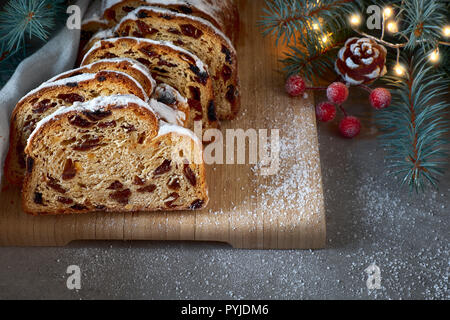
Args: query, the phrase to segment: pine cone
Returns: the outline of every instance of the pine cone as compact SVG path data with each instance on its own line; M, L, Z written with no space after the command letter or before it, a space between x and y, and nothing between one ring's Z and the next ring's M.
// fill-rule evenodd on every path
M368 38L349 38L346 42L344 47L340 49L335 66L336 72L341 75L344 81L351 85L366 84L371 83L388 72L385 65L386 61L387 50L383 46Z

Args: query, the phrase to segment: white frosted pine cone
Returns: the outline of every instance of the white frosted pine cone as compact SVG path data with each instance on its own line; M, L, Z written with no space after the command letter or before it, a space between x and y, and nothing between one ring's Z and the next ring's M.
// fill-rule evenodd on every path
M385 75L387 71L385 64L386 60L387 51L385 47L368 38L351 38L346 41L345 46L341 48L338 54L338 58L335 64L335 68L337 73L342 76L343 80L349 85L368 84Z

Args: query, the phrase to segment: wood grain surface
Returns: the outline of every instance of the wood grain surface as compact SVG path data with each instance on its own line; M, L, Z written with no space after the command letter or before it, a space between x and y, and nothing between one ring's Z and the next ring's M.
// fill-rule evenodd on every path
M66 216L50 216L34 217L26 215L21 209L19 189L8 186L4 181L0 199L0 246L63 246L74 240L143 240L204 241L225 242L236 248L261 249L315 249L324 247L326 235L322 183L313 98L289 98L283 91L283 74L278 72L282 49L275 48L271 39L262 37L256 23L262 13L263 0L243 0L239 2L241 20L239 42L237 46L240 70L242 99L242 111L237 120L222 124L223 133L228 128L257 129L278 129L281 143L280 170L271 176L262 176L257 165L216 165L207 167L211 201L208 209L200 212L162 213L134 213L124 214L100 213Z

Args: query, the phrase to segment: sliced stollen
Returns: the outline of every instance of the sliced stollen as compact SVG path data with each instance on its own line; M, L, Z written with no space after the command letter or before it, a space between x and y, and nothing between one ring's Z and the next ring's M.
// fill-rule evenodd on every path
M189 106L186 98L182 97L180 93L175 89L166 84L160 83L158 86L146 66L135 60L127 58L114 58L112 59L108 59L100 60L91 64L60 74L49 80L46 82L52 82L86 73L95 73L101 71L117 71L126 73L138 81L143 88L146 94L164 105L161 106L161 114L166 114L165 110L169 107L174 110L182 113L177 115L177 121L175 123L187 128L189 124Z
M205 19L173 12L166 9L151 7L141 7L131 12L120 21L114 31L117 36L130 36L171 42L193 53L208 65L208 69L213 81L214 91L218 118L222 120L227 120L235 118L238 112L240 100L239 95L239 86L237 56L233 45L226 35Z
M125 16L130 12L141 6L149 5L168 9L174 12L182 13L206 19L228 36L236 44L239 31L239 15L237 5L235 0L148 0L144 1L134 0L107 0L103 2L102 10L104 11L104 19L110 22L110 26L114 26Z
M30 137L26 148L27 160L27 172L23 187L22 198L24 211L33 215L82 213L98 211L121 212L202 209L208 204L208 192L205 179L205 169L202 159L202 144L190 130L174 125L160 123L152 105L132 96L110 96L97 98L85 103L75 103L72 107L63 108L42 120Z
M103 71L93 74L84 74L52 82L47 82L29 93L19 101L12 113L10 128L10 143L5 165L5 175L11 184L21 184L23 178L26 165L24 151L27 139L39 121L48 115L65 106L69 106L75 102L82 102L90 100L100 96L106 96L114 94L132 94L147 102L148 98L142 87L135 79L124 73L115 71Z
M171 43L162 41L156 41L148 39L140 39L132 37L122 37L98 41L90 50L83 59L82 65L86 65L105 58L126 57L134 59L142 63L148 67L154 79L160 82L168 84L178 90L183 96L187 98L190 109L189 128L193 130L195 121L202 121L204 131L210 128L217 128L219 124L217 117L211 78L204 63L196 56L186 50L176 46Z
M137 80L144 90L146 94L151 97L156 87L156 83L146 66L135 60L127 58L115 58L113 59L108 59L100 60L88 65L62 73L47 81L47 82L51 82L87 73L96 73L102 71L116 71L125 73Z

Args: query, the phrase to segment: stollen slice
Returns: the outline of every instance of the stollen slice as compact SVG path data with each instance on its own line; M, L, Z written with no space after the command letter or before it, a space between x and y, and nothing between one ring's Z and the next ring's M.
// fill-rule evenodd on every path
M208 192L205 179L205 169L202 159L202 144L190 130L161 121L153 108L152 100L148 103L136 97L128 95L115 95L107 97L100 97L84 103L76 103L69 107L61 109L40 121L30 137L25 151L27 156L27 172L23 188L22 198L24 211L33 215L83 213L101 211L115 212L192 210L204 208L208 202Z

